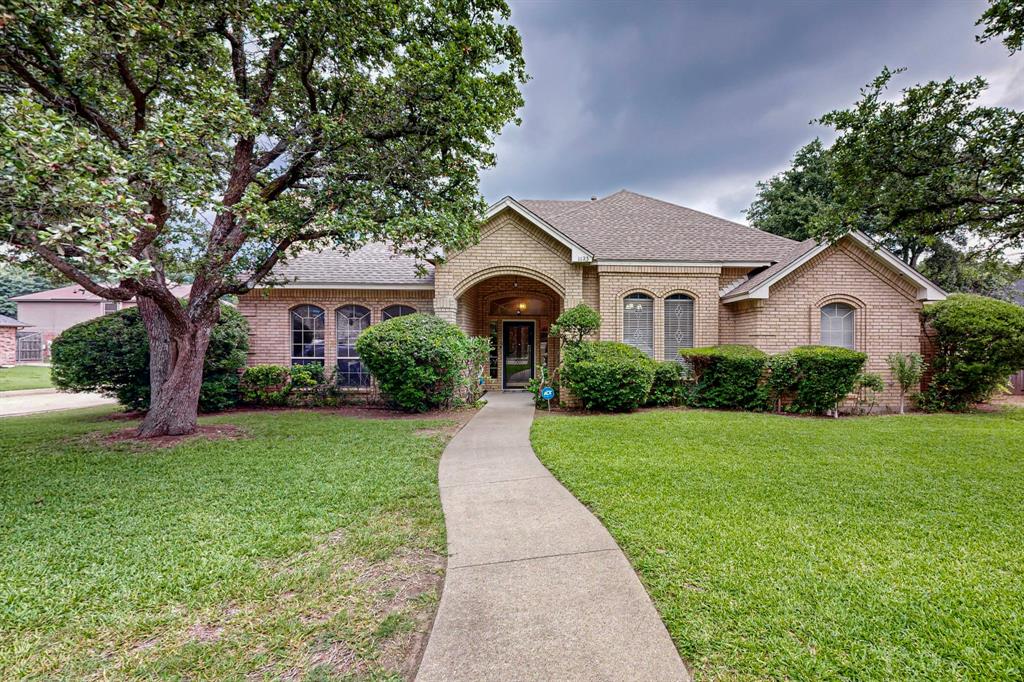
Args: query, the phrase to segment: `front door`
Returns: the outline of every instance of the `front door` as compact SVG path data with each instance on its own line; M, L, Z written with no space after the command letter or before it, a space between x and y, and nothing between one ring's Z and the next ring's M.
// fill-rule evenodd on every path
M534 322L504 322L503 341L503 366L503 388L524 388L534 375Z

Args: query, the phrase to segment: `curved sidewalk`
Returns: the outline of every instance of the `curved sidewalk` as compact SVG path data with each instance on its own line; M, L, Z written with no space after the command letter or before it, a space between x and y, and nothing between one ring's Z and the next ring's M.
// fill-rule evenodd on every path
M487 405L452 439L441 458L439 478L447 529L449 556L443 593L434 626L416 679L421 682L468 680L686 680L690 679L658 614L625 556L599 521L552 476L533 454L528 435L533 418L532 395L520 393L489 393Z

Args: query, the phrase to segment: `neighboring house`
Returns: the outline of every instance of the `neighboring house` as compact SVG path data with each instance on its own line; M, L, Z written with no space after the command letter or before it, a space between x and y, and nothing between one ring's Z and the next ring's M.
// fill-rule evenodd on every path
M123 308L134 306L134 300L125 302L112 301L101 298L77 285L71 285L60 288L13 297L9 299L17 304L17 316L26 326L25 331L40 333L47 350L52 340L66 329L81 322L115 312ZM173 293L180 298L187 298L191 286L181 285L172 288Z
M27 325L16 319L0 314L0 366L10 366L15 364L17 359L17 335L19 330Z
M585 201L503 199L488 210L477 244L426 264L421 274L412 258L394 255L386 245L372 244L348 255L333 250L303 253L273 271L275 284L240 297L239 309L251 322L250 363L323 363L337 368L340 383L354 387L367 386L370 380L355 351L355 338L370 324L416 311L433 313L460 326L467 334L490 337L493 350L485 378L489 388L522 388L541 366L556 368L559 349L548 340L551 325L562 310L584 302L602 313L601 339L630 343L656 359L677 359L679 348L730 343L749 344L773 353L798 345L823 343L855 348L869 354L868 369L883 373L890 386L882 401L892 405L898 398L884 361L889 352L921 352L920 311L924 302L944 299L943 290L861 234L852 234L833 244L797 242L697 211L624 190L601 199Z

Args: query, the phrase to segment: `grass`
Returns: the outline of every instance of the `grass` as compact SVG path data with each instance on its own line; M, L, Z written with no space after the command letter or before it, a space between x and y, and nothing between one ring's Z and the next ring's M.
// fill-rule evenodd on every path
M9 391L52 387L49 366L31 365L17 365L9 368L0 368L0 392Z
M681 653L702 680L1021 680L1024 670L1024 409L995 414L886 417L832 420L718 412L664 410L617 416L550 416L536 420L531 439L541 459L563 483L603 521L638 570Z
M170 449L150 449L127 443L105 444L102 435L130 424L107 419L109 407L42 416L4 419L0 431L0 664L4 677L212 679L267 678L398 679L408 666L405 657L417 633L426 630L435 609L444 563L445 534L436 476L447 421L355 419L308 411L239 413L200 421L205 424L230 423L246 430L248 437L232 440L193 439Z

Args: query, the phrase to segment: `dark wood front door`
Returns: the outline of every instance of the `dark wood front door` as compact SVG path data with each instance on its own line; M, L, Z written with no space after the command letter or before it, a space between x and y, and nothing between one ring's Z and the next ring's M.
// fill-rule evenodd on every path
M503 388L524 388L534 376L534 322L503 322Z

